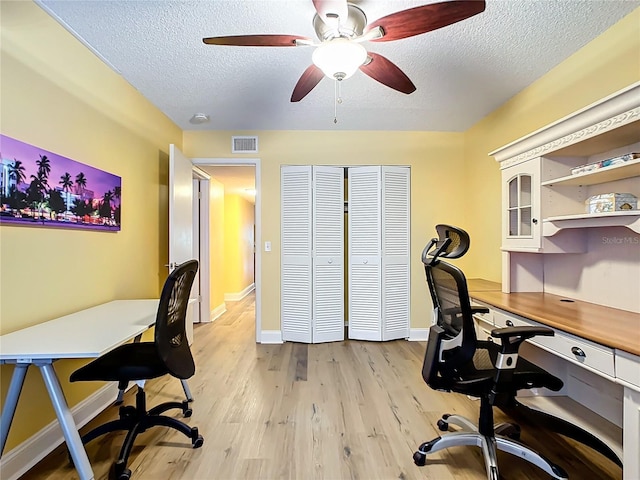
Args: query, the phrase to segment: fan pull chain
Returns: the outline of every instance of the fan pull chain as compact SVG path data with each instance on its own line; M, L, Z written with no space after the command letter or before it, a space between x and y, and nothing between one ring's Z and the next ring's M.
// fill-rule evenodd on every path
M335 100L334 105L334 124L337 124L337 108L338 104L342 104L343 100L341 96L341 85L340 87L341 81L339 80L335 80L334 89L334 96Z

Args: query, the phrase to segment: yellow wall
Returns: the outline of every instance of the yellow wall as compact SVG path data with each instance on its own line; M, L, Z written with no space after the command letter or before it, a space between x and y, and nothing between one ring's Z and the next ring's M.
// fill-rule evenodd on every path
M640 80L640 7L586 46L468 130L465 136L465 167L467 183L467 202L469 210L468 223L472 240L466 273L470 277L477 276L500 281L501 186L499 165L488 153Z
M224 293L234 295L239 294L254 283L253 233L254 227L254 205L237 194L226 194L224 200Z
M0 2L1 32L1 125L3 134L112 173L122 177L122 230L117 233L5 226L0 227L0 332L5 333L114 299L157 297L167 272L163 266L167 260L167 152L169 143L182 144L182 131L32 2ZM37 369L32 369L27 378L7 445L7 451L41 429L56 418ZM68 384L65 380L80 361L59 361L55 365L69 403L74 405L97 388L98 384ZM4 400L13 366L2 365L0 401ZM68 336L74 332L59 332Z
M219 307L223 307L225 290L224 273L224 215L225 203L224 188L223 184L212 178L210 180L210 218L209 222L210 240L210 304L212 311Z
M424 328L429 317L429 301L426 294L422 264L418 260L426 241L434 235L434 224L446 221L465 226L468 206L464 193L463 133L401 132L266 131L256 132L223 132L185 131L184 136L184 153L190 157L229 157L228 146L232 135L259 134L260 152L261 184L257 186L261 196L262 234L261 241L272 241L272 252L262 252L262 330L280 330L280 166L296 164L339 165L407 165L411 167L411 238L412 278L411 303L412 326Z

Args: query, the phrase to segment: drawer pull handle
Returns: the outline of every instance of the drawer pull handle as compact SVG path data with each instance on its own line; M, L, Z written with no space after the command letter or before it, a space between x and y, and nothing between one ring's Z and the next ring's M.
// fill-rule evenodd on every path
M575 346L571 348L571 352L575 355L579 357L583 357L586 358L586 355L584 351L578 347L575 347Z
M512 321L510 320L506 320L506 325L509 327L513 327L514 325Z

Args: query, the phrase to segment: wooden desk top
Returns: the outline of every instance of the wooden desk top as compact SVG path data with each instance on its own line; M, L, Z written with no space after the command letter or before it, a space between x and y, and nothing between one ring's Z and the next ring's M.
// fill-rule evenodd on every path
M546 293L528 292L521 292L506 294L501 292L499 284L477 279L470 279L467 284L472 298L512 313L595 342L611 348L616 348L640 356L640 314L576 300L566 302L567 298ZM491 290L491 284L498 287Z

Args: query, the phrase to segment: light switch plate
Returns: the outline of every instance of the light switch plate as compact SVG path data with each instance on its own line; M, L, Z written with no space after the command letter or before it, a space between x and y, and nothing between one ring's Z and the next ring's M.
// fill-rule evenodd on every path
M271 250L271 242L266 240L264 246L265 252L270 252Z

